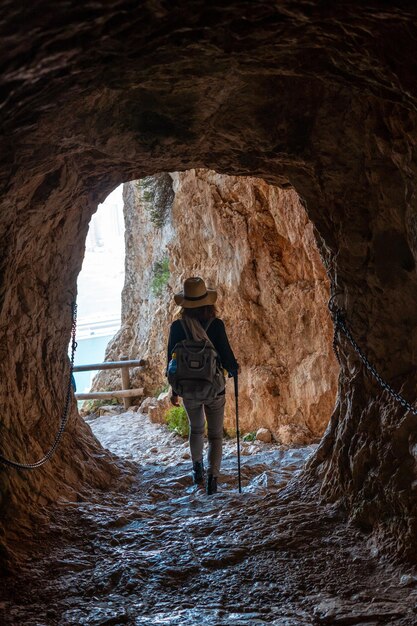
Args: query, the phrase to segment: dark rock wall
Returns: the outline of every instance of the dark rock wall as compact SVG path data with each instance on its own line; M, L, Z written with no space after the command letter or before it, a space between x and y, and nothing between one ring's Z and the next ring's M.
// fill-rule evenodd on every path
M56 425L67 369L66 351L70 327L69 304L73 297L88 217L115 184L161 171L206 167L230 174L262 177L268 182L297 189L317 230L321 249L356 338L387 381L413 400L416 380L416 194L417 9L413 3L399 2L382 7L380 2L337 4L302 2L178 2L174 10L168 1L83 3L44 0L24 7L8 0L0 8L1 57L1 128L0 181L2 185L0 288L2 446L7 454L29 452L35 439L44 450ZM323 496L344 502L357 521L377 529L386 545L406 553L416 536L415 468L416 418L408 416L365 376L356 356L343 341L339 400L330 428L310 471L323 477ZM95 442L74 413L62 450L43 472L24 477L9 469L1 474L3 504L13 498L17 507L36 511L40 480L67 494L97 476L90 453Z
M25 215L15 216L4 241L10 249L6 250L4 281L2 285L1 397L2 417L0 428L1 454L9 459L23 463L32 463L43 457L52 445L59 428L69 381L68 332L71 322L71 304L75 297L75 284L83 254L83 243L86 233L89 215L86 199L81 198L75 206L64 196L67 192L71 198L71 178L66 184L64 174L60 171L61 199L58 191L52 190L40 200L40 206L35 202L39 192L27 188L28 204ZM1 466L0 482L1 488L0 509L7 528L7 539L9 543L16 538L30 539L38 520L45 515L44 505L59 500L77 500L84 497L91 486L108 487L116 477L121 477L121 471L114 465L109 453L100 449L88 426L80 418L72 401L67 426L60 446L52 461L33 471L11 469Z

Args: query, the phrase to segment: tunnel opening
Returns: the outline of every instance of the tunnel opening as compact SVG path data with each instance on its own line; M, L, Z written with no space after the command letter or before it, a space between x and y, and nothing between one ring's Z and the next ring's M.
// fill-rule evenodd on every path
M318 441L327 425L335 403L338 367L332 349L332 324L328 310L329 284L313 233L313 228L295 191L278 189L259 179L229 176L208 170L191 170L183 172L159 174L125 184L123 193L126 228L126 278L122 299L122 327L106 349L106 360L115 361L124 353L131 359L145 358L147 366L131 370L131 387L143 389L143 398L132 398L132 403L162 422L168 409L166 370L166 348L170 323L179 313L172 296L188 275L200 275L219 291L218 313L225 321L241 367L240 382L240 430L248 439L255 438L257 430L263 429L263 437L285 445L306 445ZM93 390L120 390L120 371L101 371L94 382ZM236 431L233 392L229 384L225 425L226 435ZM98 404L89 405L90 411L100 409Z

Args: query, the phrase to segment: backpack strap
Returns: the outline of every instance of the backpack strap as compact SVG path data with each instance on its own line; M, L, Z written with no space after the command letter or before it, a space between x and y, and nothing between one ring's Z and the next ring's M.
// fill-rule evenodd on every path
M213 344L209 337L207 335L207 331L211 324L214 320L216 318L211 318L207 323L203 324L199 322L206 336L206 342L210 345L215 349ZM181 324L185 334L187 340L194 340L194 338L191 333L185 321L186 320L180 319Z
M207 323L204 327L204 329L206 332L206 334L211 324L214 320L216 318L210 318Z
M187 340L191 340L193 339L190 334L189 330L184 320L181 319L179 320L181 324L185 334Z
M220 358L218 352L210 338L208 337L207 332L209 328L212 323L216 318L210 318L207 323L203 327L206 333L208 342L213 348L216 352L218 356L218 357L220 361Z

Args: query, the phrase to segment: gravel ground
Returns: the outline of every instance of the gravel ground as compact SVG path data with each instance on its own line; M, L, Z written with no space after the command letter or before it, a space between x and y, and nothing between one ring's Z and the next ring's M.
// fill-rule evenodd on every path
M3 579L0 607L4 626L94 625L179 626L254 626L268 624L278 626L388 624L417 625L417 578L415 572L383 561L368 538L346 523L336 508L320 506L317 500L301 498L296 479L314 447L287 449L271 444L243 444L242 451L243 494L237 492L236 441L226 441L220 492L210 497L191 483L188 444L161 426L150 423L146 416L130 412L115 416L104 416L90 422L94 432L106 447L138 467L131 489L93 494L90 502L62 502L54 512L52 525L40 530L30 558L16 577Z

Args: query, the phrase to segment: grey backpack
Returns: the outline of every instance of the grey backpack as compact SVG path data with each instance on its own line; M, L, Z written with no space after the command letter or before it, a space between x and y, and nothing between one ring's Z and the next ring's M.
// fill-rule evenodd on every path
M197 341L193 339L186 324L181 320L186 339L177 343L172 352L176 354L176 369L173 373L168 367L168 380L174 392L181 397L199 402L209 401L213 399L225 389L225 379L218 354L209 338ZM207 331L212 320L211 319L204 331Z

